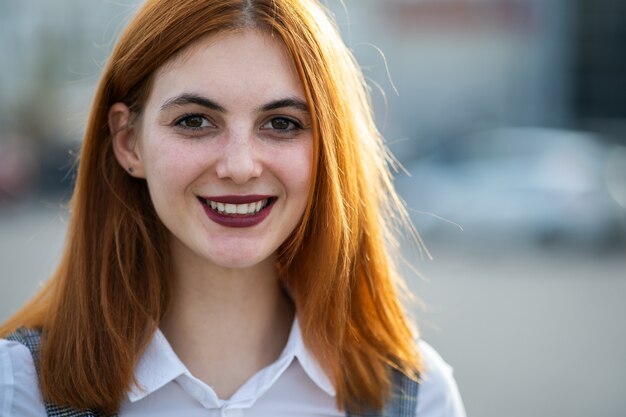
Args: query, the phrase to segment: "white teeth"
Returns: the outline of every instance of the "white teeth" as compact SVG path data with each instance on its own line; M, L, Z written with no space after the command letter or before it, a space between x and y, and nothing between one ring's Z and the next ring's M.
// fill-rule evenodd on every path
M238 204L222 203L209 200L206 200L206 204L209 205L212 209L217 211L221 213L230 214L246 215L250 214L254 214L258 212L263 208L267 206L268 200L266 199L257 202L244 204Z

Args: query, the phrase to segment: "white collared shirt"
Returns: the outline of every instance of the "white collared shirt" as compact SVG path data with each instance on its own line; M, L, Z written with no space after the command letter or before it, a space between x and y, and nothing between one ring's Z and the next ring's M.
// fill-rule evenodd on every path
M174 416L197 417L289 417L346 416L336 407L334 386L311 353L305 348L297 319L292 327L288 342L277 360L254 375L228 399L220 399L212 388L192 375L175 353L162 333L158 330L135 368L135 375L138 385L132 388L121 404L119 417L170 417ZM36 373L30 352L22 344L0 339L0 417L46 417L45 407L38 388ZM417 417L465 417L463 405L451 369L431 346L420 340L419 347L427 367L419 389Z

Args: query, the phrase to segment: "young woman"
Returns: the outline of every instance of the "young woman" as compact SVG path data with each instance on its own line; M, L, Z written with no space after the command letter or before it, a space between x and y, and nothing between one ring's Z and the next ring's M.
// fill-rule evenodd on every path
M394 284L397 278L387 250L394 221L408 218L393 189L386 163L387 154L373 122L362 75L323 8L312 0L147 0L116 46L101 79L85 133L64 256L54 276L38 295L0 328L0 413L3 417L28 416L308 416L373 415L404 416L465 416L450 369L426 343L417 342L397 299Z

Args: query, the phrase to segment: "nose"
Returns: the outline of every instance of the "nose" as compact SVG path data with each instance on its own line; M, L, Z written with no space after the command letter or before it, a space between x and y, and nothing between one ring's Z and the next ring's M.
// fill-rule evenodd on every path
M254 136L250 134L233 134L226 138L223 145L220 150L221 154L219 155L216 170L218 178L223 179L229 179L238 184L243 184L252 179L260 176L262 172L262 165L260 161L260 156L256 145Z

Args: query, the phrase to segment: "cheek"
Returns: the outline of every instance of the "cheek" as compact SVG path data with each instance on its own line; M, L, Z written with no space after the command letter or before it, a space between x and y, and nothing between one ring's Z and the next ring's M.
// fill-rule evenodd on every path
M188 184L197 176L201 166L206 162L199 153L189 144L181 143L166 137L153 137L154 140L150 141L145 148L145 153L144 165L146 168L146 179L149 184L171 187L183 187Z
M301 194L306 198L312 183L313 148L311 142L307 143L291 152L282 159L281 168L282 175L285 180L288 187L290 187L293 193Z

